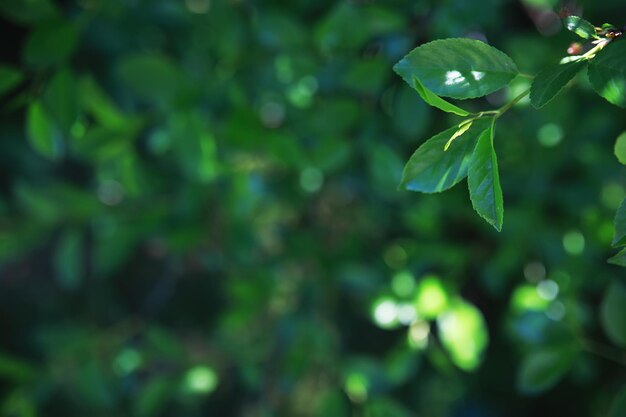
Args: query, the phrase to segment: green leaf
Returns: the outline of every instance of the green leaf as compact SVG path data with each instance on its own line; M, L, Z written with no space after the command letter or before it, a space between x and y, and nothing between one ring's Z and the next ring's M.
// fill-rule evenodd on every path
M53 18L57 16L58 12L52 0L30 0L26 1L22 0L2 0L0 3L0 14L15 22L23 24L32 24L41 21Z
M452 306L438 317L437 323L442 344L448 352L453 362L462 369L469 371L473 370L480 364L482 355L488 344L489 338L486 325L482 313L476 307L466 302L458 300Z
M622 250L612 257L607 260L607 262L616 265L624 267L626 267L626 249L622 249Z
M72 24L65 21L51 21L42 26L38 27L32 32L27 40L23 50L26 64L36 69L40 69L52 66L67 61L73 53L78 41L78 33L76 27Z
M13 67L4 64L0 64L0 96L9 91L19 84L23 80L23 76L21 72Z
M33 149L41 155L53 160L57 160L61 155L61 142L56 128L52 120L47 114L39 101L35 101L28 107L26 124L27 132L27 136Z
M493 144L493 140L495 125L495 118L490 127L481 134L475 148L469 165L468 174L468 183L471 201L474 208L478 214L482 217L498 231L501 231L503 220L503 198L499 178L497 159Z
M615 218L614 223L614 235L612 243L613 247L626 245L626 199L624 199L618 208Z
M594 38L598 38L594 26L588 21L577 16L570 16L564 19L564 23L566 27L569 31L573 32L580 37L584 39Z
M621 417L626 416L626 386L623 386L619 392L616 396L613 401L607 417Z
M601 96L611 103L621 107L626 108L626 41L619 39L610 43L591 60L589 62L588 76L593 89Z
M48 114L52 116L65 133L69 133L72 126L76 121L78 117L79 109L77 89L73 74L67 69L62 69L52 78L45 91L43 97L43 103Z
M579 72L587 65L587 60L579 60L554 66L540 72L535 78L532 84L530 94L531 104L536 108L542 107L553 99L566 85Z
M616 140L614 147L614 153L618 160L621 164L626 165L626 131L620 134Z
M462 99L481 97L500 89L505 86L518 74L518 70L514 62L504 53L478 40L458 38L433 41L417 47L394 66L394 71L402 77L409 85L413 86L413 78L418 78L425 88L440 96Z
M56 277L61 287L66 290L75 290L80 283L83 273L83 241L82 236L78 230L70 229L63 234L57 244L54 252L53 265Z
M120 110L114 102L100 87L91 77L84 78L79 81L79 93L81 104L85 111L94 117L98 123L108 128L115 129L122 128L127 125L129 121L127 116Z
M407 190L429 193L440 192L450 188L466 177L470 158L479 134L488 127L489 121L482 119L477 119L463 136L452 142L448 150L444 152L444 147L449 140L458 130L457 125L430 138L419 147L405 165L400 187Z
M181 90L185 81L185 76L177 65L167 56L157 53L147 53L140 55L132 55L121 61L118 66L117 71L122 80L136 95L145 100L165 103L174 98Z
M424 87L419 80L415 77L413 77L413 86L423 100L430 105L446 112L452 113L461 116L468 116L469 112L454 105L444 100Z
M602 325L608 337L616 344L622 347L626 347L626 284L615 280L607 290L603 299L600 309L600 317Z
M518 371L517 380L518 389L523 393L528 394L538 394L551 388L561 380L570 369L575 358L574 351L570 348L551 348L532 352L524 358Z
M473 120L465 121L458 125L458 129L452 136L444 146L444 151L447 151L453 141L461 136L470 129L473 123Z

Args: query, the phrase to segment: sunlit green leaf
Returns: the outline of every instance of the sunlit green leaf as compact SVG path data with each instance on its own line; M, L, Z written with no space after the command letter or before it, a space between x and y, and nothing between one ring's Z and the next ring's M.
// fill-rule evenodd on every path
M395 65L394 69L409 85L413 86L413 77L417 78L425 88L437 95L451 98L464 99L483 96L500 89L505 86L518 74L518 70L514 62L504 53L478 40L460 38L431 41L416 48Z
M424 87L419 80L415 77L413 77L413 86L423 100L430 105L446 112L452 113L461 116L466 116L470 113L444 100Z
M26 129L27 127L27 136L33 149L43 156L53 160L57 159L61 156L62 152L61 140L58 131L50 117L45 111L40 102L36 101L29 106L27 114Z
M559 382L571 368L575 358L575 352L569 347L563 348L550 348L534 351L528 354L523 360L518 371L517 380L518 387L521 392L527 394L538 394L551 388Z
M563 20L566 27L569 31L573 32L583 39L597 38L596 32L594 27L591 23L580 17L576 16L569 16Z
M622 347L626 347L626 284L615 279L608 289L603 299L600 310L601 322L606 333L613 342Z
M499 177L497 159L493 144L494 130L495 119L490 127L481 133L472 155L468 170L468 183L471 201L476 212L497 230L501 231L503 220L503 197Z
M530 97L531 102L534 107L539 108L545 105L558 95L561 90L566 86L568 82L578 74L587 64L587 60L579 60L547 68L539 73L535 78L531 86Z
M588 77L594 90L608 101L618 106L626 108L626 40L619 39L612 42L601 50L593 59L589 61Z
M9 91L19 84L23 80L23 76L22 72L15 68L11 66L3 64L0 64L0 96Z
M430 138L417 149L405 166L400 187L409 190L429 193L440 192L450 188L466 177L470 159L479 135L489 126L490 121L483 119L479 119L472 124L471 128L456 140L452 142L448 150L444 150L445 145L458 130L457 125Z
M482 355L488 344L489 336L485 322L482 313L477 308L470 304L461 300L457 300L451 306L438 317L437 322L441 341L443 345L448 352L453 362L462 369L469 371L476 369L482 360Z
M626 199L624 199L617 210L614 221L614 235L612 243L613 247L619 246L626 245Z

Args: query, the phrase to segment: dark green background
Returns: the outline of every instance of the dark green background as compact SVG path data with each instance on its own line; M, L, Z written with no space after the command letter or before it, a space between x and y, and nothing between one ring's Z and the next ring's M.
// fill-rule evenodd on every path
M574 38L550 13L560 5L546 0L349 1L145 0L1 1L0 136L0 416L119 416L520 417L525 416L624 417L611 403L626 380L624 347L604 331L599 307L611 284L623 293L624 269L609 265L613 215L625 195L625 171L613 154L613 142L626 128L625 112L595 95L584 77L539 112L522 102L499 121L496 136L505 203L504 229L499 235L473 212L464 182L442 195L425 195L396 190L404 163L421 142L460 119L427 107L390 68L405 54L428 39L469 36L484 39L513 58L522 72L533 74L559 61ZM490 340L479 367L469 372L458 367L440 341L438 320L432 319L427 347L410 347L406 325L382 330L371 314L381 296L397 297L390 283L399 272L416 280L436 276L450 299L465 300L481 311ZM626 15L622 0L569 5L597 25ZM534 390L519 382L533 355L542 352L565 360L539 372ZM510 90L464 104L472 110L496 108L524 85L519 79ZM547 279L559 287L555 300L542 302L534 288ZM514 301L520 286L530 294L530 305ZM545 21L556 23L552 30L540 29ZM611 312L612 318L626 316L623 309Z

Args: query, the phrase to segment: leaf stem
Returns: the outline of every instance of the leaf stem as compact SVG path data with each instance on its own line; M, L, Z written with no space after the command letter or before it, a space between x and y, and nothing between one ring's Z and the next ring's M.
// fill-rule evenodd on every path
M529 88L525 90L520 94L509 102L496 111L494 118L495 119L499 118L501 116L512 107L524 98L530 93L530 88Z

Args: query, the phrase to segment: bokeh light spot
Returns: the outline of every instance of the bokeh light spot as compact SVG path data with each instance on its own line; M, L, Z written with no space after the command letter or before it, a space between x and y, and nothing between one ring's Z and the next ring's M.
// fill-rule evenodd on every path
M557 145L562 141L564 134L562 129L558 124L550 123L543 126L538 130L537 137L540 144L546 147L553 147Z
M188 370L184 378L184 384L187 390L190 392L198 394L207 394L215 390L218 384L218 375L214 370L207 366L199 365Z
M580 255L584 251L585 245L585 239L581 232L574 230L570 231L563 236L563 246L566 252L571 255Z
M300 184L303 190L307 192L312 193L319 191L322 186L324 181L324 177L322 172L318 169L313 167L307 167L301 171L300 176Z
M414 293L416 286L414 276L410 272L406 271L402 271L395 274L392 279L391 283L391 287L393 291L397 296L405 298L411 297Z

